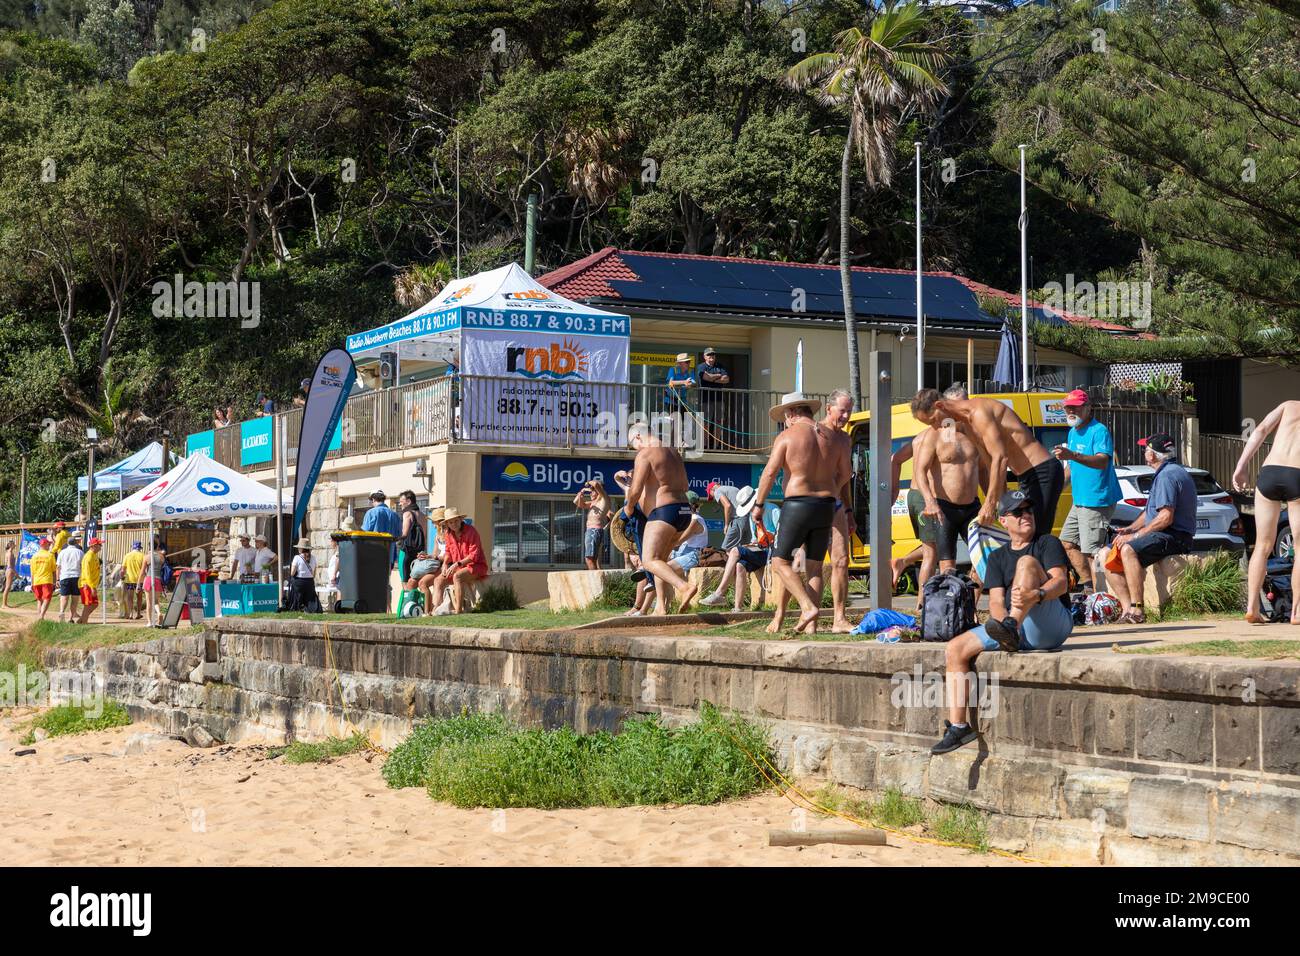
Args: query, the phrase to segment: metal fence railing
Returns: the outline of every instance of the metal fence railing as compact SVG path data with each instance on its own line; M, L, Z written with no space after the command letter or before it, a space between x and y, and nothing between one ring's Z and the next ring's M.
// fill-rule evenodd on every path
M1230 489L1233 473L1247 440L1237 435L1210 433L1202 433L1199 437L1199 466L1209 471L1223 487ZM1272 443L1266 440L1247 467L1248 476L1247 487L1253 489L1262 463L1268 455Z
M625 446L628 425L644 420L658 436L678 449L753 455L767 452L778 429L769 419L768 410L781 401L781 393L767 390L691 388L683 392L665 385L598 382L540 382L520 378L460 375L359 393L348 399L341 421L341 443L327 458L454 443L479 443L571 448ZM241 464L241 428L236 424L215 431L212 450L216 461L244 472L271 468L270 463ZM286 464L295 465L302 408L294 408L277 414L286 430ZM825 394L809 394L824 403Z

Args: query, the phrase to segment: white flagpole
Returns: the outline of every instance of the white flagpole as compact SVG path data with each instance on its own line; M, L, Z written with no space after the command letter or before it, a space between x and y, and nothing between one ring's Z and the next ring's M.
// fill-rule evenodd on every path
M802 338L798 340L796 354L794 392L802 394L803 390L803 342Z
M917 389L924 387L924 341L923 300L922 290L923 284L921 204L921 142L914 142L916 171L915 176L916 262L916 299L917 321L916 337L917 361Z
M1022 388L1026 391L1030 389L1028 338L1027 279L1027 225L1025 155L1026 145L1022 144L1018 146L1020 154L1020 236L1021 270L1022 364Z
M461 278L461 266L460 243L461 239L460 226L461 201L460 192L460 145L459 130L457 125L455 136L456 166L456 279Z

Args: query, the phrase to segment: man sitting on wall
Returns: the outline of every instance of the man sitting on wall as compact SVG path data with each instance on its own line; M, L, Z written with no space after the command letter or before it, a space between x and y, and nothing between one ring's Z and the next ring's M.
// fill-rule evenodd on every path
M1198 500L1194 481L1182 465L1173 460L1176 456L1176 444L1171 436L1159 432L1137 442L1145 451L1146 464L1155 469L1145 511L1115 538L1113 545L1119 548L1124 574L1107 574L1107 583L1120 602L1122 610L1118 623L1145 624L1143 598L1146 569L1166 557L1190 553L1193 546Z
M977 739L967 706L971 704L975 659L984 651L1050 650L1063 644L1072 631L1073 622L1068 603L1068 560L1060 540L1050 534L1036 535L1035 501L1020 490L1004 492L997 507L1000 520L1010 536L1010 543L991 552L983 582L989 593L989 616L986 624L959 635L947 643L945 681L949 714L943 738L930 750L934 754L945 754Z

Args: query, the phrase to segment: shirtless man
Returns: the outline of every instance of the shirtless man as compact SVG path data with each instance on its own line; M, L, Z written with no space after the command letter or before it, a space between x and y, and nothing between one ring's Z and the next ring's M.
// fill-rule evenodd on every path
M849 537L850 533L849 510L851 478L850 473L838 495L830 542L831 573L830 578L833 609L832 633L850 633L853 628L846 616L849 583L848 568ZM843 443L843 454L847 459L851 452L849 436L844 428L853 412L854 400L847 390L840 388L830 393L822 426ZM809 585L819 599L822 592L822 579L809 577Z
M1285 401L1272 411L1253 431L1244 448L1233 475L1233 485L1239 492L1247 488L1249 464L1267 437L1273 435L1273 444L1256 479L1255 498L1256 543L1249 566L1246 613L1246 620L1254 624L1265 623L1260 611L1260 593L1274 547L1279 516L1285 503L1294 540L1300 536L1300 401ZM1295 561L1292 570L1292 595L1300 594L1300 561ZM1293 604L1290 624L1300 624L1300 609Z
M941 426L947 418L967 427L967 433L981 449L988 463L989 485L985 501L978 514L980 525L995 526L998 501L1006 489L1006 477L1008 468L1015 474L1018 486L1032 502L1035 515L1035 535L1051 534L1058 501L1064 485L1064 466L1035 438L1032 432L1010 407L1000 401L982 398L955 400L944 398L935 389L925 389L917 393L912 403L912 413L917 420L934 427Z
M688 481L684 463L680 453L651 436L648 426L638 423L629 429L629 444L637 453L623 511L630 519L638 502L646 513L641 550L641 563L656 582L656 615L666 615L668 601L664 588L669 585L680 599L678 613L687 612L697 589L668 562L669 555L680 535L691 524L693 513L687 498Z
M918 608L921 602L924 584L935 572L939 562L937 552L938 529L936 520L921 521L925 507L925 498L915 477L918 467L913 464L914 477L909 492L908 509L919 546L904 556L891 559L892 582L895 588L903 571L920 559L920 568L917 581ZM901 470L904 463L914 460L915 450L932 430L927 426L891 455L891 479L890 502L896 502L901 485ZM943 399L965 400L969 395L966 384L958 382L945 389L942 394ZM920 500L919 504L912 503L913 491ZM981 488L988 483L981 479Z
M979 448L968 434L967 426L950 419L940 426L926 428L914 441L913 485L923 496L925 503L922 515L938 524L936 548L939 570L945 572L955 569L958 540L965 540L967 528L981 510L977 488L988 483Z
M836 503L851 473L850 446L844 434L827 428L813 418L822 404L799 393L790 393L768 413L773 420L786 426L777 437L757 490L754 509L761 509L779 473L785 471L784 498L771 561L774 570L800 605L801 615L794 631L815 634L821 596L800 578L791 563L795 549L805 547L808 578L820 582L835 516Z

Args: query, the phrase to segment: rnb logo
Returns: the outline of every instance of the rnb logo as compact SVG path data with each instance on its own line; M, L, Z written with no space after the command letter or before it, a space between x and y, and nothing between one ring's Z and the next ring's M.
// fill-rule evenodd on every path
M542 290L522 290L505 293L504 298L512 300L541 301L546 300L550 300L551 296L546 292Z
M552 342L548 348L507 347L506 352L506 367L508 373L517 374L536 379L544 378L553 380L572 379L582 379L589 368L588 356L585 349L572 340L567 340L562 344Z

